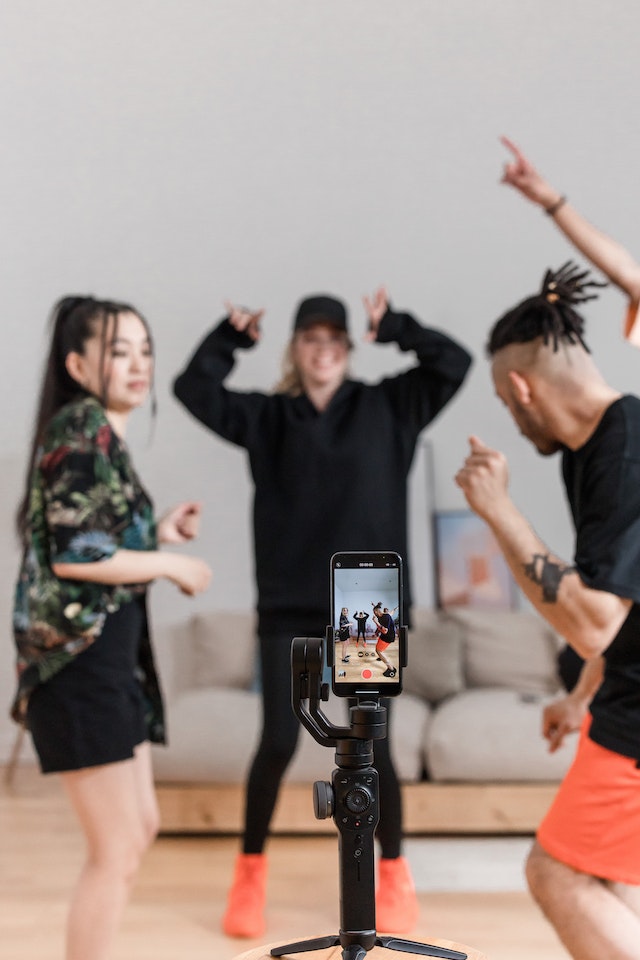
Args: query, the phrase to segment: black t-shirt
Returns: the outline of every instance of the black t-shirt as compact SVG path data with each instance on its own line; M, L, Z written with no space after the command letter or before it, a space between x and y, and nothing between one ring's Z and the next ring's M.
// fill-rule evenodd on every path
M640 759L640 399L627 394L610 405L589 440L577 451L565 450L563 457L563 475L576 529L575 565L582 580L588 587L605 591L633 601L628 617L606 651L604 679L591 704L592 722L590 736L597 744L626 756Z
M390 613L383 613L378 616L378 620L381 626L387 630L386 634L383 634L382 640L389 643L395 641L395 626L393 618Z

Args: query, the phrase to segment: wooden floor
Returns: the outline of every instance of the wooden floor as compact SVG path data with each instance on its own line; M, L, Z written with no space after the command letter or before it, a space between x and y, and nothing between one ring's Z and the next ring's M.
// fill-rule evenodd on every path
M63 960L63 931L67 900L82 859L82 842L54 777L27 776L21 770L11 790L0 788L0 957L4 960ZM230 960L255 944L251 941L232 941L221 934L219 926L238 841L232 838L178 837L160 837L145 860L114 951L113 960ZM566 953L525 893L421 893L421 922L413 937L425 941L438 937L459 941L481 950L491 960L566 960ZM267 942L285 942L307 936L334 934L338 925L337 848L335 837L278 837L271 840Z

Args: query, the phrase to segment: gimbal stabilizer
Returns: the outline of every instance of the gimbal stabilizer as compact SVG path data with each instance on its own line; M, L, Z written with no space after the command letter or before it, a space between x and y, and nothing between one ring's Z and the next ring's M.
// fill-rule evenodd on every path
M364 960L367 952L377 946L396 951L453 960L466 960L467 954L458 951L389 936L377 936L375 925L374 835L378 820L378 775L373 766L373 740L386 738L387 731L387 711L378 699L359 700L350 709L351 725L343 727L334 726L322 712L319 702L328 700L328 686L322 682L323 662L323 640L318 638L294 638L291 649L293 709L304 726L321 745L336 747L337 769L333 771L331 783L318 780L314 785L314 809L317 820L333 817L339 832L340 886L340 933L336 935L297 942L270 949L273 957L281 957L294 952L307 952L341 945L343 960ZM327 643L333 642L333 630L327 627Z

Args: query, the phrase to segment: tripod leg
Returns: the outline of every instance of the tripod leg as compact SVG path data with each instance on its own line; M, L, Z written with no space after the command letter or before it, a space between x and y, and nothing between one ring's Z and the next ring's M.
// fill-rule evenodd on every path
M365 960L367 951L364 947L358 944L352 944L343 948L342 955L343 960Z
M291 943L271 949L270 955L274 957L281 957L296 952L309 952L328 948L339 945L340 941L338 936L334 935L325 937L310 939L303 941Z
M379 936L376 939L376 945L391 950L418 955L428 956L445 960L467 960L467 954L462 952L434 945L391 937Z

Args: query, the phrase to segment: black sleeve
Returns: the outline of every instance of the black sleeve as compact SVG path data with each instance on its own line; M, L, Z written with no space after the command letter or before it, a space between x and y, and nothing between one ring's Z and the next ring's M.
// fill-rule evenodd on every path
M381 321L378 331L377 343L396 342L403 352L414 351L419 363L406 372L383 381L381 385L386 391L398 417L405 426L411 427L416 434L432 421L459 389L470 367L472 359L468 351L454 340L445 334L423 326L411 314L394 312L390 308Z
M640 450L630 456L625 435L619 430L611 430L605 439L584 463L579 494L579 512L577 517L575 563L579 575L587 586L605 591L640 603Z
M218 435L231 442L244 447L250 446L252 433L255 429L259 415L268 399L263 393L231 391L224 387L224 381L234 367L234 352L237 348L250 349L255 343L247 334L235 330L225 318L205 338L196 349L183 372L176 377L173 386L175 395L193 416Z
M559 652L557 656L557 663L558 673L564 689L568 692L574 689L579 679L585 660L578 654L567 643Z

